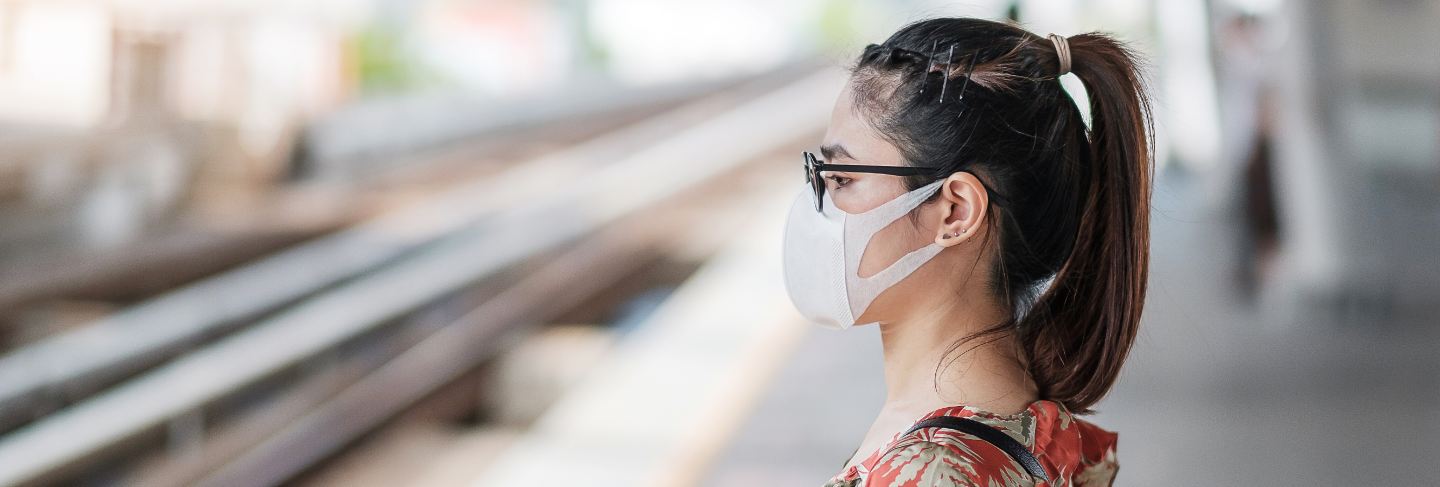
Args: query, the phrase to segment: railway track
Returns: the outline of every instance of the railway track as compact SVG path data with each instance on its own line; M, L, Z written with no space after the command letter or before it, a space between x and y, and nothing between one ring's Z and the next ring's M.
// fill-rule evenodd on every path
M8 431L196 347L239 330L252 321L313 294L415 252L488 216L512 199L545 192L558 180L588 164L603 165L646 140L660 138L672 129L704 118L710 112L780 83L787 73L776 73L746 82L733 82L706 93L672 94L646 104L621 106L607 117L604 113L526 131L507 131L391 165L407 170L379 174L370 185L345 192L367 196L329 202L326 206L379 207L370 218L352 222L356 215L323 216L293 237L247 250L229 249L236 244L211 240L198 247L171 252L171 258L126 252L116 257L119 262L57 272L74 275L69 280L127 282L176 280L156 276L176 273L191 274L208 268L215 274L148 297L97 320L54 333L0 356L0 432ZM298 205L315 205L317 195L291 194L277 197ZM333 188L298 188L295 193L336 193ZM107 268L123 268L109 277L95 275ZM63 286L52 283L34 286L43 289ZM302 243L278 249L276 243ZM8 308L24 298L14 297Z

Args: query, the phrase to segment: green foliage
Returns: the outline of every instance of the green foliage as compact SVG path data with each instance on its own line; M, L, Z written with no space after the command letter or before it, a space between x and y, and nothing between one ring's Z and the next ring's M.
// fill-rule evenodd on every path
M361 93L368 94L407 91L434 84L439 81L420 64L416 62L406 49L403 33L394 28L381 26L371 26L359 32L354 43L354 56Z
M858 45L865 39L865 33L863 28L865 9L857 0L828 0L822 4L818 18L819 39L824 50L835 52L844 52L849 51L851 47Z

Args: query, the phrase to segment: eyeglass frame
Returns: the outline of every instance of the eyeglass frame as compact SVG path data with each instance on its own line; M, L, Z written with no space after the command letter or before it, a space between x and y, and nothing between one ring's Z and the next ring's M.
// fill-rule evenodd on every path
M927 168L908 166L853 165L849 164L834 164L828 163L818 158L812 153L808 151L802 151L806 178L806 182L811 185L813 191L815 207L817 212L823 212L823 197L825 190L823 179L819 174L823 171L830 171L872 173L900 176L917 176L929 174L934 170Z

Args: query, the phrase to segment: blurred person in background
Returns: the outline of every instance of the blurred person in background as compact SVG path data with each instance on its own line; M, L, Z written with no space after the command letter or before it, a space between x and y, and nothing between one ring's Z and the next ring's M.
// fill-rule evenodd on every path
M887 396L882 410L859 447L827 486L953 485L1110 485L1117 471L1116 434L1079 418L1111 389L1136 336L1146 291L1153 159L1149 99L1134 51L1106 34L1040 37L1015 25L968 18L938 18L912 23L862 52L836 102L819 157L804 153L808 186L795 201L786 224L784 260L786 286L793 304L814 324L840 329L863 324L880 325ZM1091 126L1058 79L1071 72L1088 91Z
M1274 265L1275 253L1278 249L1279 223L1272 179L1273 131L1273 102L1268 94L1271 87L1269 60L1273 54L1267 51L1263 21L1254 14L1240 13L1230 17L1222 24L1216 56L1221 85L1225 96L1220 98L1223 120L1222 127L1226 150L1220 159L1220 170L1209 193L1221 199L1213 204L1241 221L1238 250L1240 254L1234 268L1235 296L1243 300L1252 300Z

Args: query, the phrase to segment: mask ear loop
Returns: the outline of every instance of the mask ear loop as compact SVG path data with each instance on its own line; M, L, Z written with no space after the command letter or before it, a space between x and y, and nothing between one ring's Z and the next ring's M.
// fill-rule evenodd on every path
M859 263L867 251L871 240L876 233L913 210L936 193L942 186L945 180L937 180L913 191L907 192L875 208L851 217L860 219L854 224L865 240L857 240L860 236L851 234L848 222L844 237L846 247L860 248L859 254L845 253L845 269L847 284L853 276L854 283L869 290L863 294L863 302L850 302L852 316L859 316L884 289L889 287L942 250L941 246L933 242L907 253L883 269L869 276L860 276L858 272ZM863 305L856 309L857 304Z

